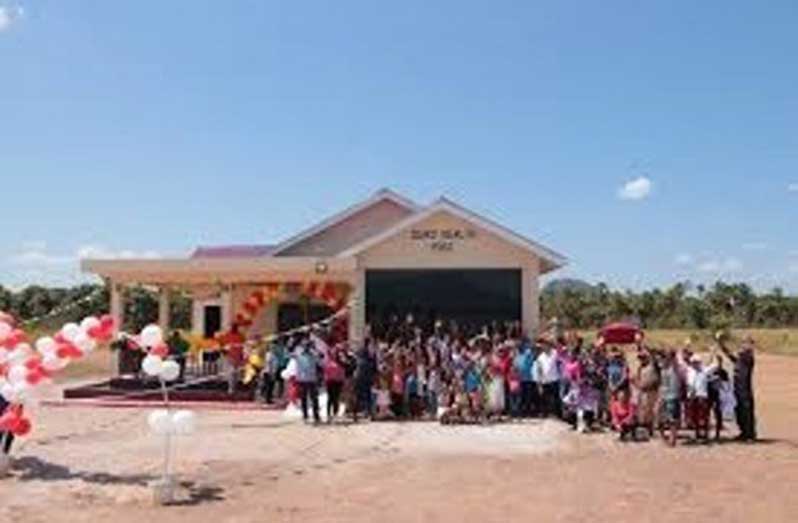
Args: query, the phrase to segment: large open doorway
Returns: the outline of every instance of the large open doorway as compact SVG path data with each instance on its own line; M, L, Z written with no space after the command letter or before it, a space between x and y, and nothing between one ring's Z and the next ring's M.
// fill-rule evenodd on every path
M432 270L367 270L366 275L366 321L376 329L380 329L394 318L403 318L412 313L416 324L428 331L436 320L454 320L469 330L476 330L493 321L516 321L521 319L521 269L436 269Z

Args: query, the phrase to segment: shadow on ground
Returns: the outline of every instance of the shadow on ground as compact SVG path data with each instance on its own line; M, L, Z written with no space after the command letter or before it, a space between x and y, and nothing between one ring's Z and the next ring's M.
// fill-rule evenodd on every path
M46 461L34 456L26 456L13 460L13 470L18 472L17 479L21 481L56 481L79 480L89 483L109 485L122 485L145 486L156 477L149 474L141 474L119 475L102 472L80 471L75 471L66 466Z

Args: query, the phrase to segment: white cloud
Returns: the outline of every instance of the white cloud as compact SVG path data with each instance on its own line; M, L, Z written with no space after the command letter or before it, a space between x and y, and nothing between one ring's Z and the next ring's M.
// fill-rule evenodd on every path
M729 257L724 259L714 259L706 260L698 264L697 269L699 272L710 273L735 273L740 272L743 268L743 263L738 259L733 257Z
M751 242L745 243L741 247L745 250L753 250L758 251L765 250L769 247L766 243L762 242Z
M161 257L156 251L115 250L98 245L85 245L80 247L73 253L54 253L49 251L46 242L40 241L28 241L23 244L18 251L4 260L0 260L0 272L4 277L0 283L18 288L33 284L53 286L68 286L86 282L95 279L90 275L80 272L80 260L84 258L115 259L152 259Z
M652 183L650 179L641 176L625 183L618 191L618 197L622 200L642 200L649 196L652 190Z
M78 248L76 257L79 259L91 258L100 259L155 259L160 257L159 253L152 251L145 251L121 250L117 251L112 249L109 249L99 245L85 245Z
M798 183L789 183L787 187L788 192L798 192Z
M0 6L0 33L8 29L21 18L24 16L24 9L20 6Z
M692 265L694 260L692 255L688 253L681 253L676 256L674 261L678 265L687 266Z

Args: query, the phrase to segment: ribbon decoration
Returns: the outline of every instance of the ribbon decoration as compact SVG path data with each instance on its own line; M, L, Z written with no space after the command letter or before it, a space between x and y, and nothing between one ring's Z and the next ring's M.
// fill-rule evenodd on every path
M252 292L242 305L242 310L236 314L232 330L237 331L248 329L262 308L274 301L278 301L288 290L289 286L299 285L299 295L311 299L316 299L322 301L333 310L340 310L346 302L350 292L349 284L310 280L299 284L271 283Z

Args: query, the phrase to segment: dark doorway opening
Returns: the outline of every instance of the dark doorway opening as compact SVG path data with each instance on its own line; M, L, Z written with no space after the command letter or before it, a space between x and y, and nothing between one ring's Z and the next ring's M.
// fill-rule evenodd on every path
M288 303L279 305L277 322L278 332L283 332L325 319L333 314L333 310L329 307L325 305L297 303Z
M380 329L397 318L402 319L412 313L415 324L426 330L431 329L436 320L455 321L465 329L475 331L492 322L519 321L521 317L521 269L474 269L446 270L369 270L366 274L366 320L373 328Z
M221 330L222 322L222 318L221 307L217 305L208 305L204 307L204 329L203 336L206 338L212 338Z

